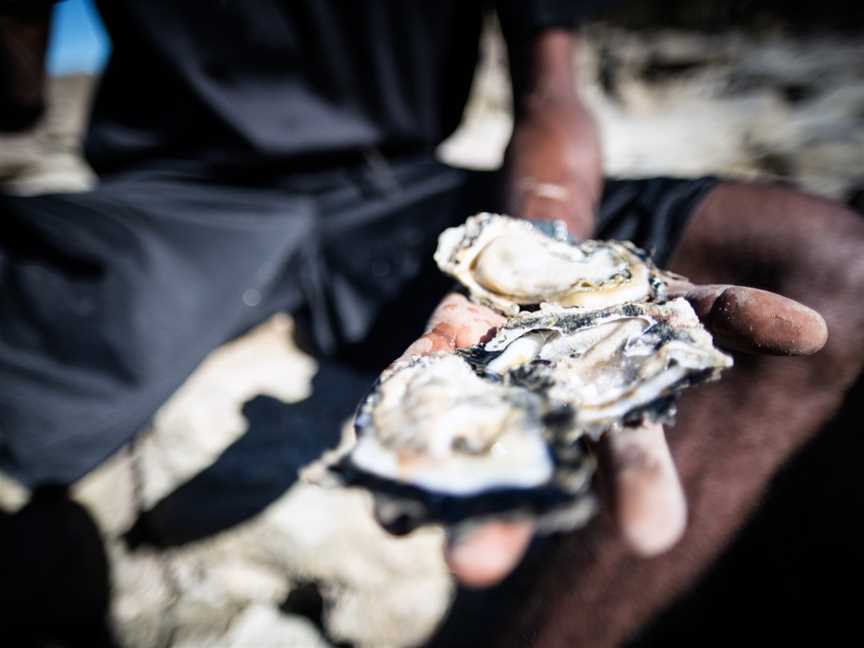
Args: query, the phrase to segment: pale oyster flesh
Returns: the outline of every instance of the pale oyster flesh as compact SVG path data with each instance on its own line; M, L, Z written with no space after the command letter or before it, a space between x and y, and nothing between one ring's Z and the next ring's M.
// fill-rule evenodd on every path
M527 391L484 381L457 355L443 355L419 360L392 374L382 382L369 412L375 435L361 435L352 457L355 465L396 481L412 483L423 488L441 493L462 494L503 487L534 487L547 481L554 470L543 436L541 400ZM486 455L495 457L493 461L485 461Z
M732 359L714 348L710 334L704 329L687 301L680 298L661 304L636 303L585 313L570 309L548 308L538 313L511 318L491 341L463 352L475 366L509 384L519 385L544 394L553 404L567 404L574 409L575 422L570 431L571 436L587 433L596 438L621 424L636 425L646 419L664 421L673 416L676 393L685 387L718 377L721 370L732 365Z
M457 279L467 288L474 299L506 315L515 315L526 309L546 303L586 309L596 309L616 304L660 299L663 286L656 269L641 250L626 242L590 240L576 243L549 234L531 222L506 216L483 213L469 218L464 225L446 230L441 234L435 259L441 270Z
M566 436L556 431L570 424L571 418L559 415L541 393L480 377L459 354L439 354L403 361L384 374L360 407L356 416L357 444L337 469L345 483L369 487L379 500L392 504L399 514L412 516L411 526L430 521L459 522L467 518L503 512L520 512L537 517L546 514L571 528L588 517L593 505L587 494L594 463L581 445L558 446L557 439Z

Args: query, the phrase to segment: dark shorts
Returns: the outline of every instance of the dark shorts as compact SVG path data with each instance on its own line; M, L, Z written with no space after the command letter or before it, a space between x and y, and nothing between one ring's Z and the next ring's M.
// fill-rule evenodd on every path
M74 482L127 442L212 349L280 310L295 313L305 345L317 353L337 356L371 367L383 367L422 331L423 323L451 282L434 269L431 260L438 232L477 211L492 211L494 175L451 169L424 157L400 161L383 168L367 166L284 177L258 177L238 183L168 167L138 171L104 180L96 190L84 193L0 198L0 470L27 484ZM662 265L668 258L693 207L717 180L609 180L599 213L597 237L630 239L652 251Z

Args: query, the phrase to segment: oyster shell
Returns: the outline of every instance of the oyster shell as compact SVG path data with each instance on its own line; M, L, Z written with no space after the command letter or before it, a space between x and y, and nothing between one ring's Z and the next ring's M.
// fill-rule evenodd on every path
M549 234L532 222L501 215L482 213L469 218L464 225L446 230L440 235L435 260L441 270L459 280L475 300L509 316L545 303L590 309L636 301L647 301L662 298L664 286L655 267L644 252L627 242L590 240L577 243L569 242L564 233Z
M380 517L400 517L400 525L412 527L430 521L457 523L469 518L497 513L522 513L545 518L547 525L573 527L588 517L593 507L587 493L594 464L592 456L579 444L558 445L558 430L572 423L566 412L562 417L541 393L479 376L462 356L451 353L411 358L386 371L359 408L355 421L357 444L336 469L345 483L364 486L375 492Z
M688 386L716 378L733 360L718 350L685 299L668 300L663 275L640 249L627 242L567 241L566 234L545 232L542 226L504 216L480 214L441 234L435 258L440 268L463 282L474 299L510 316L492 339L468 349L400 361L382 375L356 412L357 445L333 468L344 484L363 486L374 493L379 518L407 529L432 520L457 525L488 515L529 515L543 531L577 528L588 519L595 505L589 487L595 464L589 442L618 427L672 419L679 392Z
M572 406L576 418L570 436L586 433L595 438L621 425L636 425L646 420L667 421L672 417L678 392L691 385L718 378L721 371L733 365L731 357L717 350L688 302L679 298L662 304L636 303L585 313L572 309L550 308L535 314L511 318L487 344L468 349L465 353L474 366L509 384L519 385L544 394L553 404Z
M557 307L511 318L490 341L455 353L415 357L385 372L360 407L355 422L357 444L338 470L346 483L365 486L375 493L381 518L410 518L409 528L430 521L454 523L493 513L531 514L545 531L574 528L586 521L594 506L588 491L594 463L582 437L595 439L612 429L649 420L668 421L673 415L678 393L687 386L716 378L733 361L716 349L687 301L676 299L663 304L633 303L590 312Z

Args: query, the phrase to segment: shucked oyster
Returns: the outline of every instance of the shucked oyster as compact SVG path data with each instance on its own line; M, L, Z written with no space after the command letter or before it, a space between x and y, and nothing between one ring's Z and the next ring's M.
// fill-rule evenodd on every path
M634 303L586 313L570 309L552 308L530 315L511 318L491 341L465 352L475 365L511 384L525 386L544 395L554 404L566 404L573 408L575 419L571 434L587 433L596 438L606 431L624 424L637 424L645 420L663 421L672 418L677 392L688 386L717 378L721 370L732 365L732 358L714 348L710 334L703 328L688 302L679 298L663 304Z
M359 408L356 419L357 445L335 469L345 483L364 486L375 493L379 517L406 520L410 526L427 521L454 523L493 514L526 514L535 518L541 531L576 527L587 519L594 506L588 491L594 464L587 440L624 425L637 425L646 420L667 421L673 416L678 393L687 386L715 378L733 361L717 349L685 299L667 300L662 275L639 249L626 242L568 242L565 236L550 236L530 222L483 213L441 234L435 258L441 269L460 280L476 300L510 316L492 339L469 349L403 361L384 374Z
M570 424L569 416L559 417L544 396L523 388L481 378L459 354L438 354L405 361L385 373L358 410L355 422L358 438L354 450L336 469L346 483L366 486L377 494L379 509L408 520L410 526L433 520L457 523L467 518L503 512L518 512L547 517L547 524L574 526L588 517L592 505L587 493L594 462L581 445L559 446L559 429Z
M578 243L567 242L566 236L550 236L529 221L498 215L483 213L469 218L464 225L446 230L441 234L435 259L440 269L456 278L467 288L474 299L506 315L516 315L525 308L552 302L560 306L593 309L635 301L646 301L662 298L663 285L654 267L641 250L626 242L589 240Z
M387 371L359 409L356 421L358 443L340 469L345 482L366 486L390 504L391 516L411 517L411 525L433 520L453 522L497 512L531 513L547 530L579 526L591 510L586 488L594 466L583 445L583 434L595 438L619 426L672 418L677 393L687 386L715 378L732 360L714 347L686 300L678 299L662 304L633 303L590 312L555 307L510 319L490 341L458 352L415 358Z

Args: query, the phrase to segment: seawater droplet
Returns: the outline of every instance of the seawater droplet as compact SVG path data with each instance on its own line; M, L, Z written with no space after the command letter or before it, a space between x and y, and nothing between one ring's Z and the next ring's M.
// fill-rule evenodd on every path
M251 288L244 291L242 295L242 300L245 305L251 307L257 306L261 301L261 293L256 289Z

